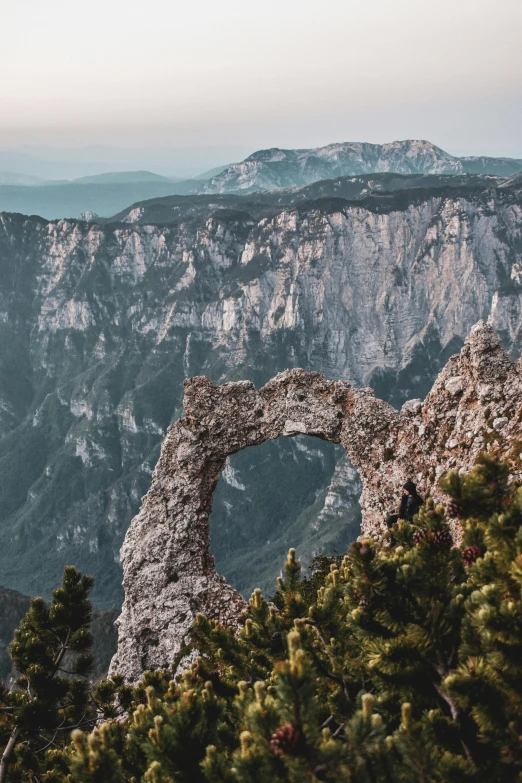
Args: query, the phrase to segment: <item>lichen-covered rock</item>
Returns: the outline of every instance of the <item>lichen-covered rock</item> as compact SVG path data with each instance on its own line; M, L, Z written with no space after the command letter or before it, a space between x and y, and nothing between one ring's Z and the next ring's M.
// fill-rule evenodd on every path
M522 382L519 365L511 363L492 328L482 321L473 328L460 354L451 358L423 403L410 400L400 412L375 397L371 389L358 389L344 381L327 381L321 374L295 369L281 373L259 390L249 381L214 386L205 376L185 380L185 417L170 426L151 485L140 512L131 523L121 552L126 597L119 623L119 648L110 668L135 681L145 669L168 664L177 652L198 611L235 624L244 606L243 598L216 573L209 547L209 518L213 492L228 455L271 439L303 433L343 445L362 480L363 533L381 537L385 529L385 515L398 507L402 486L409 477L415 480L422 495L443 499L437 483L441 474L452 467L470 468L478 452L499 447L506 453L521 438ZM499 431L498 421L506 420Z

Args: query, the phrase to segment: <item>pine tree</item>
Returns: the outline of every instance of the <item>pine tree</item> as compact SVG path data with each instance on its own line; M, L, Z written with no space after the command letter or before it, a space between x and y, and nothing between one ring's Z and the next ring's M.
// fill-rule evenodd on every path
M459 666L445 678L444 687L458 705L470 712L477 726L481 740L498 753L498 780L509 779L512 766L522 769L522 488L510 484L507 466L496 460L482 456L471 475L462 478L453 472L446 479L443 486L463 497L468 513L464 529L463 555L473 547L476 557L467 559L468 577L462 593L466 598L459 653Z
M252 594L239 631L199 615L192 629L192 645L199 655L188 671L179 674L176 661L171 670L146 673L137 688L126 688L118 677L100 686L98 698L109 718L117 715L111 699L127 710L127 719L109 722L88 735L76 731L71 749L55 753L48 781L91 783L293 783L348 780L363 783L520 783L522 776L522 489L512 482L505 465L483 455L468 476L450 473L441 481L465 534L461 548L454 547L444 507L428 501L412 523L400 521L389 543L379 544L369 537L354 543L344 558L322 559L314 576L304 578L294 551L290 550L273 599L267 601L258 589Z
M10 647L10 652L19 675L16 689L8 693L4 688L0 694L0 740L4 749L0 766L0 783L6 782L8 770L11 765L11 777L21 774L21 770L29 770L34 780L41 780L41 763L45 750L60 743L63 736L67 742L71 727L82 726L89 699L87 680L92 664L90 653L92 639L89 629L92 608L88 596L93 584L92 578L82 575L71 566L64 569L62 585L53 592L52 601L50 607L40 598L35 598Z

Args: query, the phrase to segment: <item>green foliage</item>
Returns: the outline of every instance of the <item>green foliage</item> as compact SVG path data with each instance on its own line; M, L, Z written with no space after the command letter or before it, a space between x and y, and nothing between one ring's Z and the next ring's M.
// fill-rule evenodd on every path
M15 591L0 587L0 682L8 683L16 677L8 650L10 644L14 637L15 632L28 610L32 599ZM99 611L94 609L92 613L91 631L93 638L93 646L91 651L93 659L92 678L97 681L106 676L110 661L116 650L117 644L117 630L114 624L119 612L115 610Z
M307 606L311 605L315 602L319 588L324 585L326 578L331 571L339 568L344 557L337 555L328 556L323 554L314 557L309 567L309 575L304 577L300 583L300 592ZM275 603L279 602L277 593L273 599Z
M136 688L125 687L120 678L100 685L98 695L105 716L127 710L125 720L110 720L88 735L76 731L72 745L47 759L48 781L90 783L299 783L320 781L368 783L520 783L522 773L522 488L510 481L505 465L482 456L470 475L448 474L442 482L459 514L464 538L460 547L453 547L445 509L429 500L411 524L402 520L387 545L377 544L372 538L356 542L343 558L319 559L313 574L304 579L294 551L290 550L274 598L268 602L257 589L252 595L239 632L199 615L192 629L193 664L181 674L175 670L147 673Z
M476 547L482 552L471 569L463 593L466 597L465 612L461 632L460 664L445 678L444 687L460 707L470 712L482 738L496 751L500 760L509 769L512 765L522 769L522 490L509 485L507 466L481 457L472 475L463 480L452 473L446 480L454 484L468 510L463 544Z
M71 731L76 728L92 729L99 718L115 718L130 702L128 691L120 677L102 682L95 693L91 694L89 679L93 669L91 624L92 608L89 598L93 583L92 577L84 576L73 567L65 567L61 587L54 590L50 606L40 598L33 599L10 647L13 669L19 676L12 691L0 685L0 747L4 755L0 768L0 780L61 781L68 774L69 763L62 751L69 744Z
M90 651L92 640L89 629L91 618L91 605L87 598L94 582L90 577L83 576L71 566L64 570L62 585L54 591L50 607L40 598L32 599L29 609L10 647L10 653L19 676L16 689L0 692L0 740L8 752L0 770L0 780L5 781L9 765L13 780L25 769L30 769L37 775L40 768L40 757L44 748L56 744L56 734L65 734L67 740L70 726L81 725L89 700L86 678L92 666Z
M73 747L71 753L71 766L74 770L74 778L78 781L92 781L92 783L121 783L123 779L117 748L121 749L123 741L121 734L121 727L117 724L105 724L99 729L95 729L89 737L77 729L73 733Z

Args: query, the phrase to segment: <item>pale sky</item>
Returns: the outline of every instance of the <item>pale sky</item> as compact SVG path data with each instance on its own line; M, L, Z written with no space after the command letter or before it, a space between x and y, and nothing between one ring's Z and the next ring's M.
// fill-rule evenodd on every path
M58 147L97 144L132 146L242 146L252 150L268 146L305 147L350 140L381 142L407 138L426 138L455 154L484 154L522 157L521 120L522 64L522 0L266 0L256 3L251 0L148 0L140 2L117 0L89 0L80 4L65 0L0 0L0 148L45 144Z

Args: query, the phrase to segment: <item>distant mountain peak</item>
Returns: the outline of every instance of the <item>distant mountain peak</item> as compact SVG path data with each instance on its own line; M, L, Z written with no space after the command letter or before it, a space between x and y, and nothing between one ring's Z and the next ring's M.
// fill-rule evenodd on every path
M304 149L284 149L276 147L257 151L241 162L233 165L210 179L198 192L211 193L249 192L282 188L295 187L324 179L373 173L418 174L440 175L473 173L511 175L522 168L522 161L499 158L476 157L457 158L426 139L409 139L380 144L361 142L339 142L316 148Z
M83 212L78 215L78 220L88 222L96 221L99 217L99 215L95 212L87 210Z

